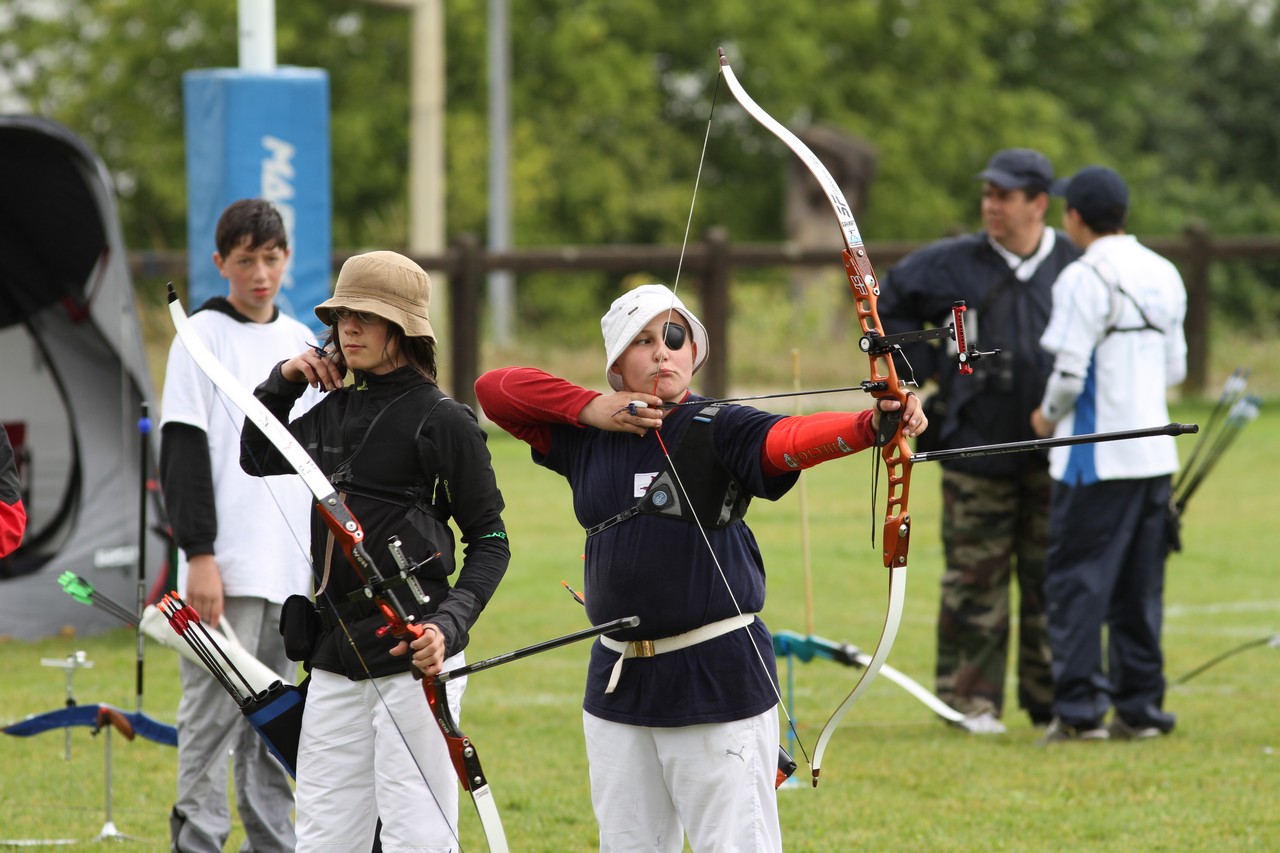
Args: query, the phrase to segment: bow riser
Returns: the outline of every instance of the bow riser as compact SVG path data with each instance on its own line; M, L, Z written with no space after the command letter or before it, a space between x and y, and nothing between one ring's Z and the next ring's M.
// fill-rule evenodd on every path
M424 629L415 624L396 598L384 589L386 579L363 545L364 534L360 525L335 492L317 503L317 509L370 597L388 623L384 631L396 638L411 641L422 635Z
M882 412L881 417L892 429L892 437L880 451L888 476L888 501L882 535L884 566L888 568L907 565L911 521L907 510L909 495L912 452L900 428L901 410L892 412ZM884 331L877 312L879 289L872 265L861 245L843 251L844 266L855 298L855 309L863 337L883 337ZM897 399L905 407L907 395L902 389L890 351L869 353L870 365L869 388L874 399ZM882 434L889 434L889 429L882 423Z
M448 744L451 760L459 779L468 791L487 786L487 781L474 746L470 740L458 727L449 709L445 684L424 679L423 686L428 703Z

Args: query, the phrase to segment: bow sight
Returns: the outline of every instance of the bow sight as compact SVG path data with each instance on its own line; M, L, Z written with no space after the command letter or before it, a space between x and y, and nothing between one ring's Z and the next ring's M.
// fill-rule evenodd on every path
M889 335L883 334L871 327L858 342L861 351L873 357L886 356L899 350L903 344L931 341L945 338L956 344L958 368L961 374L968 375L973 373L972 363L985 357L998 355L1002 350L981 351L968 343L962 314L967 310L966 303L962 300L954 303L952 310L953 323L945 326ZM864 388L869 391L885 390L883 382L875 383L864 383Z

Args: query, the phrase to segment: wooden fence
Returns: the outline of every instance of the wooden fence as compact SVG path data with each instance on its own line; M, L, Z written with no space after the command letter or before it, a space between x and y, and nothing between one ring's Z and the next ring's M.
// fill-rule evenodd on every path
M733 244L724 228L710 228L700 242L690 245L681 261L679 246L639 245L569 246L521 249L497 253L488 252L474 236L462 235L444 254L415 257L425 269L442 272L448 279L449 339L448 361L453 375L452 391L457 398L474 406L473 384L480 371L481 296L490 271L505 270L515 274L564 271L598 271L612 273L675 271L678 265L690 279L696 278L700 301L700 316L721 354L700 372L701 392L712 397L724 396L729 385L729 290L734 268L840 267L839 252L829 249L802 249L790 244ZM1188 374L1184 387L1189 394L1202 395L1206 386L1209 355L1209 279L1213 264L1228 261L1280 260L1280 236L1268 235L1214 237L1205 227L1192 226L1176 237L1142 238L1143 243L1178 264L1188 290L1188 310L1185 328L1188 345ZM186 279L186 252L130 252L130 268L134 278ZM925 244L921 241L868 242L867 252L881 275L910 252ZM334 252L333 265L336 271L352 252Z

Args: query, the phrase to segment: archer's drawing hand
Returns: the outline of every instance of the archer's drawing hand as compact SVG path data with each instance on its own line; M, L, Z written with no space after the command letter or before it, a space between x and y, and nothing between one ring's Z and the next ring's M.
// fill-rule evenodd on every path
M293 382L305 382L313 388L317 387L326 392L342 387L345 374L344 368L334 361L332 354L314 347L309 348L281 365L281 372L284 379Z
M667 411L661 408L663 401L658 396L637 392L621 391L612 394L597 396L582 409L578 417L580 423L604 430L626 432L643 435L650 429L660 428Z

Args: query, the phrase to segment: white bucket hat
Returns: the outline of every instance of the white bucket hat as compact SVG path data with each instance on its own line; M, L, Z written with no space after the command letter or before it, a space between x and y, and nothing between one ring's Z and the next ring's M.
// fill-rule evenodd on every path
M626 348L650 321L673 310L679 312L689 325L696 351L693 372L697 372L707 358L709 346L706 329L700 321L669 288L660 284L649 284L638 287L615 299L608 311L600 320L606 351L606 380L615 391L622 390L622 376L611 369Z

